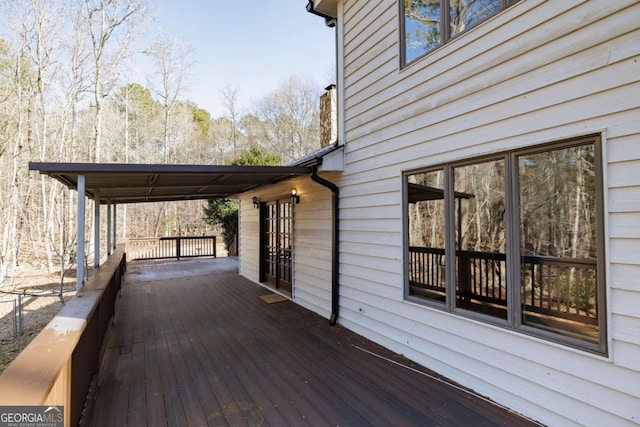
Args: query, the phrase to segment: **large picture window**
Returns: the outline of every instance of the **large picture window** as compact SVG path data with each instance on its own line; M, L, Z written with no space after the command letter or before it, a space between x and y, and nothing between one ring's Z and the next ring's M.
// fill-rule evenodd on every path
M402 58L403 65L407 64L437 47L445 43L454 37L514 3L519 0L401 0L402 32L403 47Z
M405 174L407 253L407 298L468 316L601 353L606 353L605 300L602 187L599 137L592 136L471 161L441 165L437 168Z

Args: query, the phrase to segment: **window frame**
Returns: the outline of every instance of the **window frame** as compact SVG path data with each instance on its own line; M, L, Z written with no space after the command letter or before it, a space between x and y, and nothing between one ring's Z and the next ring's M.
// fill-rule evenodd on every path
M603 155L602 134L593 134L580 137L500 152L495 154L464 159L403 171L402 176L403 217L404 289L404 300L414 303L497 326L519 333L536 337L600 355L608 356L606 257ZM581 146L594 145L595 185L596 247L597 251L596 270L597 289L596 293L597 311L598 339L593 341L586 340L523 323L522 283L521 279L522 263L520 236L520 191L518 159L523 156ZM507 320L456 306L457 267L456 260L455 200L454 193L455 180L453 175L455 168L503 159L505 163L505 191L506 261ZM409 207L408 176L442 170L444 174L445 214L445 275L446 297L444 303L410 294Z
M440 0L440 23L439 27L441 38L439 44L435 47L422 53L409 61L407 61L406 34L406 29L405 4L405 0L398 0L399 18L400 46L399 59L400 57L400 68L402 69L444 46L461 35L466 33L472 30L482 23L495 16L521 0L500 0L499 10L478 21L473 25L450 37L450 10L449 6L451 0Z

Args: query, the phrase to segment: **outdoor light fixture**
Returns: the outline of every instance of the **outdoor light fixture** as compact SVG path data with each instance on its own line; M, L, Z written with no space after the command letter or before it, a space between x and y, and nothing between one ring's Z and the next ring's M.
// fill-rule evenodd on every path
M252 202L254 206L256 209L260 207L260 202L258 198L259 197L254 196L252 199Z
M291 195L292 203L298 204L299 202L300 204L300 196L299 196L296 188L292 188L291 191Z

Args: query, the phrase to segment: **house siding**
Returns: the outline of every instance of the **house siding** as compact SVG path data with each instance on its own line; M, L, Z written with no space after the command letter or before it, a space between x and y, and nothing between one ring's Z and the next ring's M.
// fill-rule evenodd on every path
M301 177L243 194L240 198L240 250L240 260L239 271L241 275L259 283L260 239L259 210L253 207L252 197L256 196L262 201L266 201L285 198L290 192L291 188L297 188L301 203L293 205L293 298L296 303L329 319L331 311L331 267L332 258L331 243L332 217L331 192L326 188L313 182L307 177ZM331 174L323 175L330 179Z
M341 235L340 274L342 324L518 412L549 425L622 425L640 423L640 256L640 55L640 1L522 1L401 70L399 66L398 2L394 0L367 1L348 0L340 7L343 39L345 171L336 181L341 191L340 231ZM608 356L592 354L403 300L404 284L402 171L595 133L603 134L608 332Z

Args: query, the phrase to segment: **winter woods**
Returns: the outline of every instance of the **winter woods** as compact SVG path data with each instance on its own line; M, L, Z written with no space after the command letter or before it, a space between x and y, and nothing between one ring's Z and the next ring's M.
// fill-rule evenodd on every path
M223 164L232 162L241 152L256 148L278 156L286 163L319 148L319 122L318 101L323 85L295 76L283 80L280 87L245 111L236 103L239 88L230 86L220 93L226 113L216 118L186 98L191 52L177 39L165 34L155 34L151 5L143 0L7 0L0 5L0 119L0 281L12 274L18 265L29 263L55 270L64 256L69 261L75 248L75 193L48 178L28 171L28 161L202 164ZM166 235L203 226L203 202L192 202L186 208L156 204L118 207L118 237ZM93 221L87 214L88 227Z

